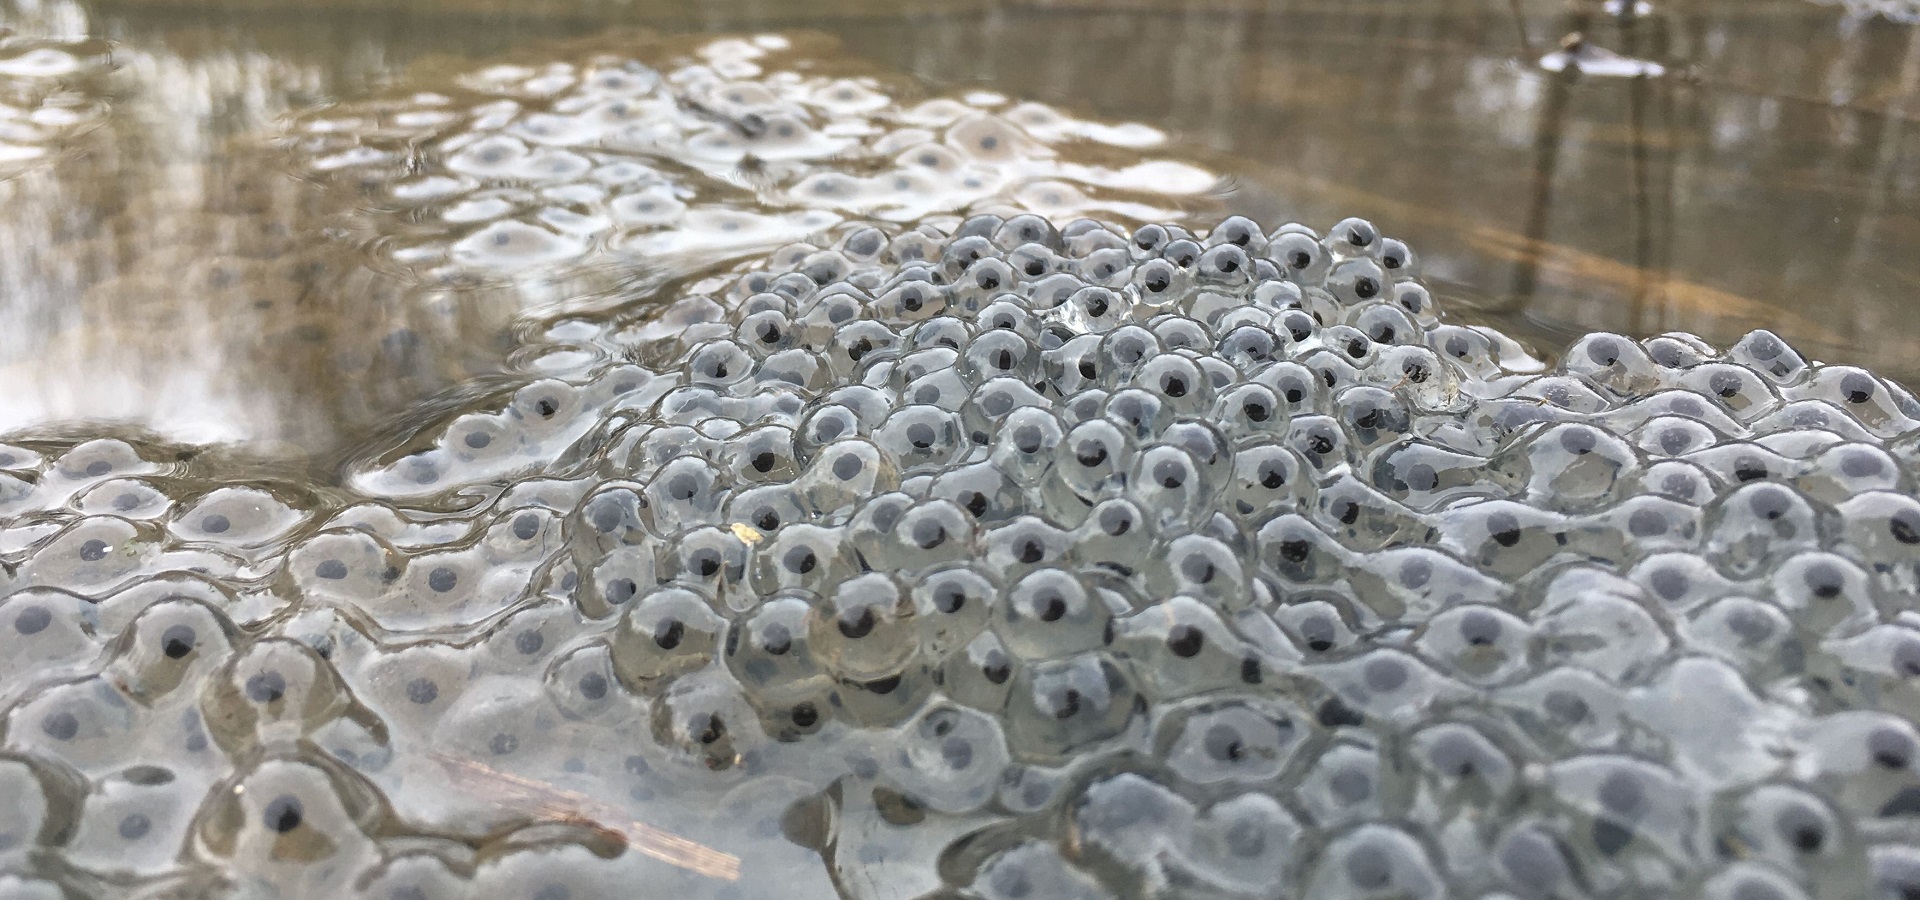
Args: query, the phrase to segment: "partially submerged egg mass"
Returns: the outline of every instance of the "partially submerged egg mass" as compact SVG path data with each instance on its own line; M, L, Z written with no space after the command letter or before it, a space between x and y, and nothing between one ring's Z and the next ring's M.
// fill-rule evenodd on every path
M0 846L5 866L37 846L114 885L147 878L248 896L354 890L374 896L615 896L638 876L695 896L1016 897L1862 896L1920 889L1920 850L1905 843L1920 809L1920 632L1907 601L1920 586L1914 398L1865 370L1806 362L1776 335L1757 331L1724 354L1689 337L1587 336L1548 369L1496 332L1441 321L1410 250L1357 219L1319 233L1229 218L1208 231L982 215L935 228L852 225L687 287L655 313L557 329L621 362L527 383L462 412L400 454L355 465L345 506L251 485L210 486L152 451L120 442L3 448L6 793L26 812Z

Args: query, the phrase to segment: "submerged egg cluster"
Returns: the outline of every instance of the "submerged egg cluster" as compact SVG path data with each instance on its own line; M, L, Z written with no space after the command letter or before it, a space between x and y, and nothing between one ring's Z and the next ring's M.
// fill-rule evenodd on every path
M1015 103L988 91L910 103L899 89L870 74L822 75L819 51L799 52L787 36L716 40L656 67L642 61L644 41L623 41L585 61L493 66L389 99L323 109L298 120L284 140L300 172L350 191L350 225L392 261L440 275L502 273L585 263L611 254L655 270L689 259L701 262L771 249L854 217L906 222L961 210L990 199L1058 216L1094 212L1148 218L1170 214L1148 202L1206 192L1217 178L1189 164L1141 158L1140 150L1164 143L1164 134L1141 124L1109 125L1079 120L1037 103Z
M25 813L0 844L8 888L108 885L253 896L624 897L634 884L710 897L1580 897L1843 898L1920 893L1920 623L1909 606L1920 581L1914 397L1862 369L1810 362L1767 331L1720 351L1688 336L1586 336L1549 369L1498 332L1442 321L1409 248L1354 218L1321 233L1230 218L1206 232L982 215L940 227L845 226L623 320L563 323L550 335L620 360L525 384L350 472L347 492L204 481L194 464L114 441L0 449L0 695L8 704L0 792Z

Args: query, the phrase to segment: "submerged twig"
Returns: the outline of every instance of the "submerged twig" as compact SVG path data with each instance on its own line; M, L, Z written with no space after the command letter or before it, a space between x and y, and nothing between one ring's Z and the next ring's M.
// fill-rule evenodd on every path
M473 760L435 752L432 756L446 768L456 783L468 789L480 789L503 805L522 806L548 820L583 824L622 837L636 852L699 874L728 881L737 881L740 876L740 858L666 831L626 817L618 808L579 792L499 770Z

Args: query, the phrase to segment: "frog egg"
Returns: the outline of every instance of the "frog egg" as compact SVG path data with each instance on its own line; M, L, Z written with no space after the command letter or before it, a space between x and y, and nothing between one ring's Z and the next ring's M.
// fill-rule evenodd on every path
M821 351L830 372L840 380L852 380L852 375L876 360L884 358L897 346L898 334L882 322L864 320L852 322L836 327Z
M1129 725L1139 698L1123 671L1105 654L1089 653L1068 658L1024 664L1015 670L1004 717L1010 745L1019 757L1036 761L1069 758L1122 734Z
M1168 444L1152 444L1135 455L1126 477L1126 496L1152 515L1151 523L1158 529L1167 529L1180 522L1196 521L1210 505L1220 486L1187 450Z
M179 513L171 527L174 533L185 539L254 546L276 541L299 524L304 517L267 492L252 488L228 487L215 490Z
M820 661L812 648L810 626L812 615L809 596L788 592L769 599L731 626L725 646L725 664L757 704L780 708L783 713L802 701L810 701L825 684ZM810 730L824 710L814 706L813 718L795 725Z
M1611 747L1623 736L1625 725L1623 718L1625 699L1621 690L1593 672L1572 668L1557 668L1497 692L1494 699L1532 739L1556 754L1562 755L1584 749Z
M1033 570L1054 565L1065 556L1070 538L1069 533L1036 516L1026 515L987 528L981 533L980 542L988 565L1012 578L1022 576Z
M1273 611L1273 619L1288 639L1314 657L1337 652L1353 645L1356 639L1340 606L1323 599L1298 598Z
M1527 442L1525 453L1529 476L1526 490L1544 505L1570 510L1591 508L1611 499L1619 483L1637 474L1638 460L1629 444L1603 430L1585 425L1568 423L1549 427Z
M986 627L999 590L984 566L960 563L926 572L912 588L911 595L921 646L929 657L938 659L960 650Z
M1819 539L1817 515L1811 504L1791 488L1767 482L1755 482L1743 486L1725 495L1709 508L1707 552L1737 576L1752 574L1769 560L1794 551L1818 549Z
M1524 897L1549 896L1576 882L1573 856L1553 832L1534 822L1522 822L1507 829L1492 848L1494 868L1504 883L1516 889Z
M990 458L994 467L1016 483L1037 483L1052 465L1067 431L1055 413L1042 406L1023 406L1010 411L995 433Z
M105 594L150 570L158 551L151 530L115 517L94 516L76 520L34 550L27 560L18 566L21 579L28 584L56 585L67 590Z
M1124 325L1132 319L1132 303L1105 283L1117 279L1119 274L1098 275L1103 263L1097 259L1089 259L1094 277L1089 278L1093 283L1076 291L1050 311L1051 319L1080 334L1104 334Z
M902 474L936 470L951 464L970 442L964 440L959 417L953 413L935 406L917 403L894 410L874 433L875 443L892 458Z
M874 303L873 315L876 320L894 328L900 328L916 322L925 322L948 311L950 292L948 288L922 281L906 281L882 293Z
M208 672L225 661L233 649L234 626L218 611L192 598L170 598L145 607L115 640L109 675L136 700L150 705L181 690L179 697L197 697ZM60 629L75 628L83 621L77 614L73 618L59 617ZM7 607L35 599L29 594L17 594L7 602Z
M1056 658L1099 648L1103 645L1110 614L1104 603L1090 592L1080 578L1064 570L1045 568L1030 572L990 600L993 626L1006 652L1022 659L1032 660ZM999 567L990 567L995 571L1005 571Z
M1012 330L996 328L979 333L967 343L957 361L961 374L975 384L988 379L1004 376L1031 378L1039 366L1040 351L1026 338Z
M989 462L976 462L972 465L953 468L933 477L927 496L950 501L984 524L1007 521L1022 506L1020 489Z
M1089 875L1065 860L1053 846L1028 840L998 853L983 866L970 887L970 892L986 900L1020 900L1031 897L1045 897L1063 900L1095 900L1108 896Z
M1566 541L1566 520L1563 516L1509 501L1493 500L1451 508L1442 512L1440 529L1445 536L1442 545L1497 577L1515 579L1561 551Z
M555 657L545 667L543 679L550 701L568 718L586 720L630 712L626 707L626 697L620 692L609 646L596 643L579 647ZM514 634L514 651L524 651L533 641L521 639L521 634L540 634L543 648L547 643L541 630ZM532 656L538 656L540 648L536 648Z
M88 798L72 835L62 850L71 861L94 871L134 877L162 874L173 868L204 785L181 782L171 770L157 766L135 766L100 781Z
M720 510L727 497L727 487L723 473L706 460L696 457L682 457L665 464L650 480L643 492L646 501L642 511L655 533L668 534L703 525L720 524Z
M1634 844L1661 854L1685 854L1697 815L1690 792L1667 769L1650 762L1618 755L1592 755L1563 760L1548 767L1547 784L1569 811L1581 818L1579 845L1582 850L1597 850L1600 857L1617 859Z
M1325 473L1347 462L1348 453L1345 432L1338 421L1326 415L1306 415L1293 417L1288 433L1288 443L1295 452L1317 474Z
M1527 673L1530 664L1529 647L1533 640L1532 628L1523 620L1503 610L1489 606L1467 605L1450 608L1438 614L1422 628L1415 646L1424 658L1431 660L1445 673L1474 685L1491 686L1508 682Z
M1405 832L1386 825L1362 825L1329 843L1308 878L1308 891L1311 896L1398 896L1412 900L1446 897L1446 885L1427 854L1427 849Z
M89 515L111 515L134 520L149 520L165 517L173 511L173 499L147 482L137 479L111 479L99 482L81 492L73 504L82 512Z
M1096 567L1130 578L1152 552L1155 539L1145 512L1130 500L1115 498L1097 503L1088 511L1084 520L1077 526L1069 546L1073 560L1082 567Z
M332 667L303 642L277 638L258 641L241 651L211 679L201 706L210 734L230 752L238 753L259 745L306 737L351 712L352 700Z
M1303 517L1290 513L1269 519L1254 536L1259 558L1268 571L1285 581L1297 584L1314 584L1330 578L1328 573L1346 567L1350 555L1337 543Z
M766 745L766 735L759 730L758 717L741 695L739 687L722 672L710 670L674 680L653 704L650 725L654 741L673 759L697 771L718 772L731 770L751 762L749 754L757 756Z
M716 449L713 440L691 425L675 424L656 427L644 425L628 431L623 437L637 441L626 461L636 469L653 470L681 456L703 456L713 454Z
M1834 636L1857 631L1874 623L1877 617L1867 575L1846 558L1823 552L1804 552L1792 556L1779 563L1771 574L1772 599L1800 629L1811 635Z
M560 601L548 602L520 608L496 625L482 640L475 662L476 672L531 676L536 669L543 668L564 647L568 637L582 628L583 622L573 606Z
M1705 363L1687 370L1680 380L1680 384L1689 390L1712 399L1731 416L1740 421L1753 421L1777 408L1780 400L1766 381L1747 368L1727 363Z
M125 762L130 738L134 738L137 710L104 680L92 679L44 685L18 703L7 714L6 745L7 749L56 760L87 774L101 774L119 769Z
M377 790L348 772L318 759L274 755L259 762L227 784L215 788L194 822L194 853L220 861L231 871L242 873L269 889L292 893L333 893L348 890L347 877L364 869L379 856L368 834L386 815Z
M1383 808L1381 766L1378 749L1369 742L1342 737L1328 744L1311 759L1309 767L1294 790L1294 794L1313 822L1322 830L1330 831L1343 824L1378 816ZM1330 727L1340 724L1331 722L1323 714L1320 724Z
M1216 323L1215 331L1222 335L1214 348L1215 358L1227 362L1239 372L1250 376L1256 371L1264 369L1284 354L1287 340L1277 335L1264 323L1253 321L1241 322L1222 316Z
M1265 436L1278 436L1287 433L1291 412L1288 405L1272 388L1257 383L1238 384L1221 393L1215 401L1210 418L1236 443L1244 444L1259 441Z
M1637 446L1643 451L1654 456L1675 457L1689 454L1719 445L1724 437L1700 421L1680 416L1656 416L1646 420L1632 432Z
M1090 502L1116 491L1124 481L1132 456L1131 437L1112 422L1103 418L1079 423L1068 430L1063 442L1067 454L1057 460L1052 468L1055 484L1069 495Z
M1163 867L1177 864L1188 854L1196 823L1196 808L1188 799L1138 773L1126 772L1089 784L1075 799L1073 826L1085 845L1111 857L1113 863L1137 872L1141 880L1163 883L1173 877Z
M1421 729L1411 737L1409 749L1415 760L1420 797L1413 802L1418 816L1421 812L1434 817L1459 815L1462 807L1476 807L1480 810L1498 807L1512 795L1520 781L1520 771L1505 751L1475 728L1464 723L1448 722Z
M296 546L288 558L287 569L304 594L318 599L352 603L380 595L399 573L391 548L377 538L358 530L323 532Z
M1021 377L1003 375L986 380L973 393L971 399L962 405L964 427L974 444L983 445L990 443L992 434L998 432L1005 417L1015 410L1026 408L1046 408L1051 406L1051 401L1026 383Z
M706 527L683 533L660 547L660 560L656 578L683 584L711 595L724 595L747 578L747 560L750 546L731 528ZM780 515L762 507L752 507L757 511L752 522L772 522L778 531Z
M1752 858L1773 862L1786 869L1819 872L1827 876L1822 881L1858 868L1865 862L1844 821L1822 798L1801 788L1783 784L1765 784L1747 793L1725 811L1721 828L1727 839L1738 842Z
M838 583L825 603L815 608L807 623L807 642L817 660L836 678L865 682L897 676L913 657L917 646L910 636L917 630L913 607L894 580L881 573L869 573Z
M54 459L48 474L56 481L70 484L95 483L103 479L155 474L160 471L160 467L143 459L132 446L121 440L104 438L86 441L72 447Z
M0 672L9 677L0 695L9 699L63 669L91 661L98 652L101 638L96 636L97 619L91 604L73 595L48 589L27 589L0 600Z
M842 529L797 524L782 528L777 535L756 545L751 574L754 592L763 594L793 588L819 592L850 574L852 566L848 556L848 537Z
M1314 738L1314 729L1303 715L1282 705L1242 699L1196 701L1162 712L1156 723L1155 753L1178 779L1192 785L1210 786L1235 781L1247 787L1274 783L1295 757Z
M543 737L557 726L557 710L547 701L542 684L511 676L487 676L475 679L448 707L433 737L435 744L448 748L445 752L501 769L520 769L539 765L538 759L552 748L552 742Z
M1795 481L1795 485L1815 499L1829 503L1839 503L1865 492L1882 490L1895 491L1905 489L1902 466L1886 451L1874 445L1861 443L1838 444L1821 453Z
M899 744L885 760L885 777L919 804L942 813L955 814L971 812L991 801L1011 759L997 719L981 712L946 702L927 707L899 730Z
M1168 402L1152 392L1137 388L1127 388L1108 395L1102 404L1101 416L1118 425L1135 440L1150 440L1174 420L1175 411Z
M1014 683L1013 676L1025 666L1006 649L998 636L991 631L982 631L962 648L951 653L941 662L937 677L946 694L955 701L969 707L996 714L1005 708Z
M1790 400L1822 400L1840 409L1878 436L1889 437L1914 427L1913 417L1905 411L1912 408L1911 399L1904 391L1883 382L1867 370L1845 366L1820 366L1812 370L1805 383L1788 388L1786 392Z
M1631 680L1670 646L1658 621L1638 602L1636 585L1577 568L1561 575L1550 585L1540 607L1533 611L1533 624L1542 660L1556 664L1584 668L1621 684Z
M1361 453L1405 437L1410 423L1409 414L1401 400L1393 394L1380 388L1368 386L1357 386L1338 391L1335 397L1335 406L1340 412L1340 418L1355 449Z
M1201 245L1190 237L1182 237L1165 245L1161 250L1159 255L1161 259L1183 270L1193 270L1204 249Z
M1424 718L1436 707L1467 693L1460 684L1435 671L1415 657L1395 649L1376 648L1351 659L1322 665L1320 676L1346 706L1368 717L1388 720Z
M1265 521L1277 512L1299 508L1311 484L1302 477L1303 465L1297 456L1283 445L1262 443L1240 448L1233 458L1233 467L1223 494L1228 512L1240 521L1249 525Z
M670 680L707 666L715 656L726 621L714 612L705 597L681 587L660 587L643 596L623 613L612 639L613 665L622 682L632 691L651 691Z
M938 236L919 230L910 230L893 237L881 259L903 264L936 259L942 254L942 244ZM952 160L951 151L930 144L924 151L932 155L926 165L932 166L944 159Z
M817 405L807 411L798 429L794 445L802 459L812 457L821 447L834 441L864 435L868 430L857 412L841 404L826 403Z
M1119 387L1127 385L1143 365L1166 351L1158 335L1149 329L1138 325L1123 325L1108 332L1101 338L1099 355L1103 359L1106 387Z
M1790 658L1787 644L1792 638L1792 624L1779 608L1748 597L1729 597L1706 604L1681 624L1682 637L1689 646L1719 656L1752 677L1774 671Z

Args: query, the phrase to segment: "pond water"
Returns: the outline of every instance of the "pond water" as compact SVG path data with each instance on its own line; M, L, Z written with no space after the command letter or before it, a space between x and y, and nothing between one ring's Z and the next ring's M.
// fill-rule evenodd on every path
M1741 900L1920 896L1920 434L1912 260L1920 258L1920 13L1907 4L1425 2L490 2L0 2L0 807L0 897L473 897L857 897L1703 897Z

